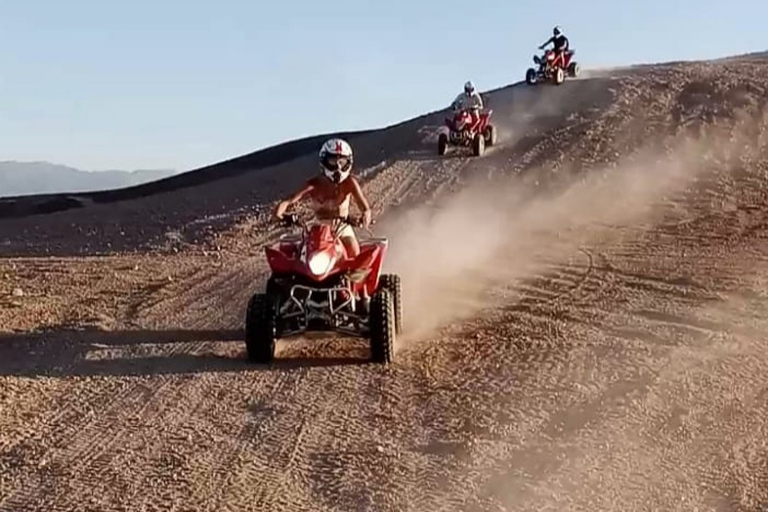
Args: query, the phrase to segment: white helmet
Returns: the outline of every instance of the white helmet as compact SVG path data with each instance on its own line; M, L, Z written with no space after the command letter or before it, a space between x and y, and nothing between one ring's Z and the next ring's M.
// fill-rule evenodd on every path
M465 93L469 95L473 93L475 89L474 85L473 85L472 81L467 81L464 85L464 89Z
M562 30L560 26L555 26L553 29L553 35L556 37L561 35L562 34Z
M320 167L326 177L338 184L345 180L350 175L353 164L353 152L351 147L344 139L334 138L325 142L319 152Z

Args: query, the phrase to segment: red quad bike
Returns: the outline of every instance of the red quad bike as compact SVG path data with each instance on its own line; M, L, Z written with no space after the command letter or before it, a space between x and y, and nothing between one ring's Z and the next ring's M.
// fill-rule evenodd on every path
M471 146L474 156L480 156L484 153L486 145L493 146L497 140L497 133L495 128L489 121L493 111L489 109L480 112L476 123L472 124L472 118L469 112L464 110L457 111L454 116L445 118L445 125L448 131L441 131L438 137L438 154L442 156L446 154L449 145L463 147Z
M529 68L526 73L526 83L530 85L534 85L541 81L550 81L557 85L561 84L565 81L566 75L570 77L574 77L578 76L579 70L579 66L577 62L572 60L575 50L567 50L559 56L552 50L550 49L545 51L543 59L537 55L533 56L533 62L539 66L536 68Z
M294 214L286 216L289 224L301 226L301 235L283 235L277 242L264 248L271 272L264 291L255 293L248 303L245 322L245 340L249 361L266 365L274 359L276 341L281 338L312 331L333 331L370 338L371 358L375 363L392 363L394 343L402 328L401 280L397 274L381 274L381 267L388 248L388 238L372 237L360 241L361 253L355 258L349 258L339 237L346 226L359 227L361 220L341 217L308 225ZM368 290L369 303L361 300L362 289Z

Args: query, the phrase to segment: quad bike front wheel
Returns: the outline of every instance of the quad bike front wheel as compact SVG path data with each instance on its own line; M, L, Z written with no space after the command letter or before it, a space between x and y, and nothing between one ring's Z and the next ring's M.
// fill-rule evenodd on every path
M556 85L560 85L564 82L565 78L565 74L564 70L560 67L558 67L555 71L553 77L554 81Z
M577 62L571 62L568 67L568 74L569 76L574 78L578 76L580 70L579 66Z
M494 146L497 142L497 131L493 125L488 125L484 132L485 142L487 146Z
M438 154L441 156L445 155L447 151L448 141L448 136L444 133L440 133L438 137Z
M393 360L394 346L396 339L396 317L394 295L387 289L382 287L371 298L369 323L370 327L370 340L371 360L376 363L390 364Z
M396 274L382 274L380 280L380 287L388 290L393 295L393 299L395 315L395 330L398 335L402 333L402 317L403 313L402 296L402 288L400 276Z
M273 361L275 353L276 339L276 314L274 301L266 293L255 293L250 300L246 311L245 328L245 337L246 349L249 361L260 364L267 364Z
M485 135L478 133L474 135L472 143L473 154L478 157L483 155L485 150Z
M536 83L536 70L532 68L529 68L526 72L526 83L529 85L535 85Z

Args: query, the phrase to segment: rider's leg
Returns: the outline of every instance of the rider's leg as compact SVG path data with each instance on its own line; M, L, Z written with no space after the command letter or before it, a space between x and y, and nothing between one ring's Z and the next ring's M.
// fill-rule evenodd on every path
M359 243L353 231L350 227L349 232L345 232L340 238L345 247L350 258L355 257L360 254L360 248ZM365 287L363 287L359 299L364 310L367 310L370 298Z
M359 243L357 239L354 235L354 232L351 237L345 233L344 236L341 236L340 239L344 246L346 250L347 254L349 258L353 258L357 257L360 253L360 247Z

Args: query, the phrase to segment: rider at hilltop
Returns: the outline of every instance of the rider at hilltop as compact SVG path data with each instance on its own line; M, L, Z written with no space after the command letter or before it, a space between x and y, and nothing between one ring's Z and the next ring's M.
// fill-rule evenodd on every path
M567 38L563 33L560 26L555 26L553 29L553 36L538 48L542 51L546 45L553 44L553 49L555 53L556 58L561 58L563 53L569 49L569 42Z
M464 86L464 90L456 97L451 106L454 111L468 111L472 118L472 124L474 124L478 121L479 115L479 110L484 108L483 100L471 81L467 81Z
M274 213L279 220L284 220L285 211L308 195L313 200L316 218L321 221L349 215L350 198L354 197L356 203L363 215L363 227L368 228L371 222L371 209L358 181L351 173L354 161L352 148L346 141L338 138L332 138L325 142L319 151L320 174L312 177L306 181L300 190L278 204ZM344 245L349 257L356 257L360 252L359 243L351 226L345 225L339 238Z

